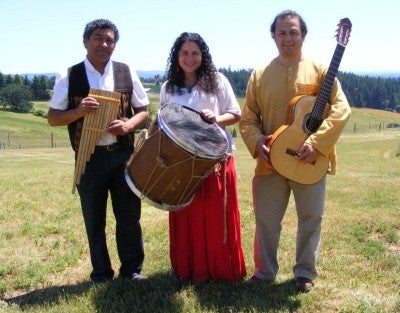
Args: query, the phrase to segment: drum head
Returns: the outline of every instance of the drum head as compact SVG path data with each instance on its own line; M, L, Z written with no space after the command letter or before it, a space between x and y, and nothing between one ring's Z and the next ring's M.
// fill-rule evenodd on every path
M158 114L158 122L160 127L167 136L178 145L187 151L202 158L209 158L211 159L224 157L228 149L228 142L224 131L215 123L211 123L206 121L201 117L200 113L188 107L174 103L170 103L162 106Z

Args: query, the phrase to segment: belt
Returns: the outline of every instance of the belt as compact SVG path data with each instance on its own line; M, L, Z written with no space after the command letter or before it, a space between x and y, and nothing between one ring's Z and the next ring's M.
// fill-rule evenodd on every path
M100 146L96 145L95 150L96 151L106 152L110 152L118 150L122 147L119 143L112 143L114 144L104 145Z

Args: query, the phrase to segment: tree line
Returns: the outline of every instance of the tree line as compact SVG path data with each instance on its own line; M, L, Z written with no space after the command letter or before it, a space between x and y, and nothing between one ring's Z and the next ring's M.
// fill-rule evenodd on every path
M55 80L55 76L50 77L46 75L34 75L31 80L27 75L23 76L18 74L14 75L9 74L5 75L0 72L0 106L4 109L8 109L14 112L26 113L31 111L33 107L33 101L38 100L43 100L45 101L50 99Z
M371 108L399 112L400 114L400 77L394 78L373 77L366 75L363 76L339 71L337 75L341 83L343 89L351 106L359 108ZM247 84L249 78L252 71L251 69L235 71L230 70L232 69L221 68L219 71L225 75L229 80L236 95L239 96L245 96Z
M341 72L339 71L337 75L340 81L351 106L359 108L370 108L400 112L400 77L394 78L388 78L357 75L352 73ZM45 101L50 99L55 80L55 76L39 75L35 75L30 79L26 76L5 74L0 73L0 106L15 112L27 112L31 111L35 100L41 100ZM235 93L239 97L244 97L246 92L247 83L252 71L251 69L232 70L229 68L220 68L219 71L225 75L230 82ZM160 84L166 79L158 74L152 78L141 79L146 84L152 84L156 87L151 89L154 92L158 92Z
M351 73L339 72L338 77L351 106L359 108L369 108L392 111L400 113L400 77L394 78L385 78L379 77L361 76Z

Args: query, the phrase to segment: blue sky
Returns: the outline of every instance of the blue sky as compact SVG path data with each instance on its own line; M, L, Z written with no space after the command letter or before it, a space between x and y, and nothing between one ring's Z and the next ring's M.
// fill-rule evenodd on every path
M311 0L143 0L78 0L0 0L0 22L2 33L2 46L0 50L0 71L4 74L42 73L57 72L84 59L85 51L82 42L82 35L85 24L89 21L98 18L107 18L113 21L119 29L121 36L113 56L114 59L131 64L137 70L165 70L169 50L177 36L184 31L198 32L208 43L216 67L231 67L232 69L253 68L265 63L278 54L269 33L269 27L276 14L285 9L294 9L304 17L309 29L303 48L304 54L329 64L336 46L335 34L336 26L340 19L346 17L350 18L353 24L353 29L340 66L340 70L355 73L376 73L387 72L400 73L400 41L397 24L400 17L400 0L386 0L367 2L360 0L337 0L333 1Z

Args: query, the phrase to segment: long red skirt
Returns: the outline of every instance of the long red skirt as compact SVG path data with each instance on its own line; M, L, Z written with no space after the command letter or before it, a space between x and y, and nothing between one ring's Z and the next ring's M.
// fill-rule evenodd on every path
M203 282L208 280L233 282L241 279L246 275L246 271L241 241L240 216L237 192L236 173L234 160L231 156L227 163L225 172L225 162L221 162L221 170L212 173L203 182L197 191L191 203L183 209L169 213L170 253L170 257L173 270L179 279L185 281L194 281ZM224 195L227 199L226 205L224 209ZM226 175L226 183L224 183L224 175Z

